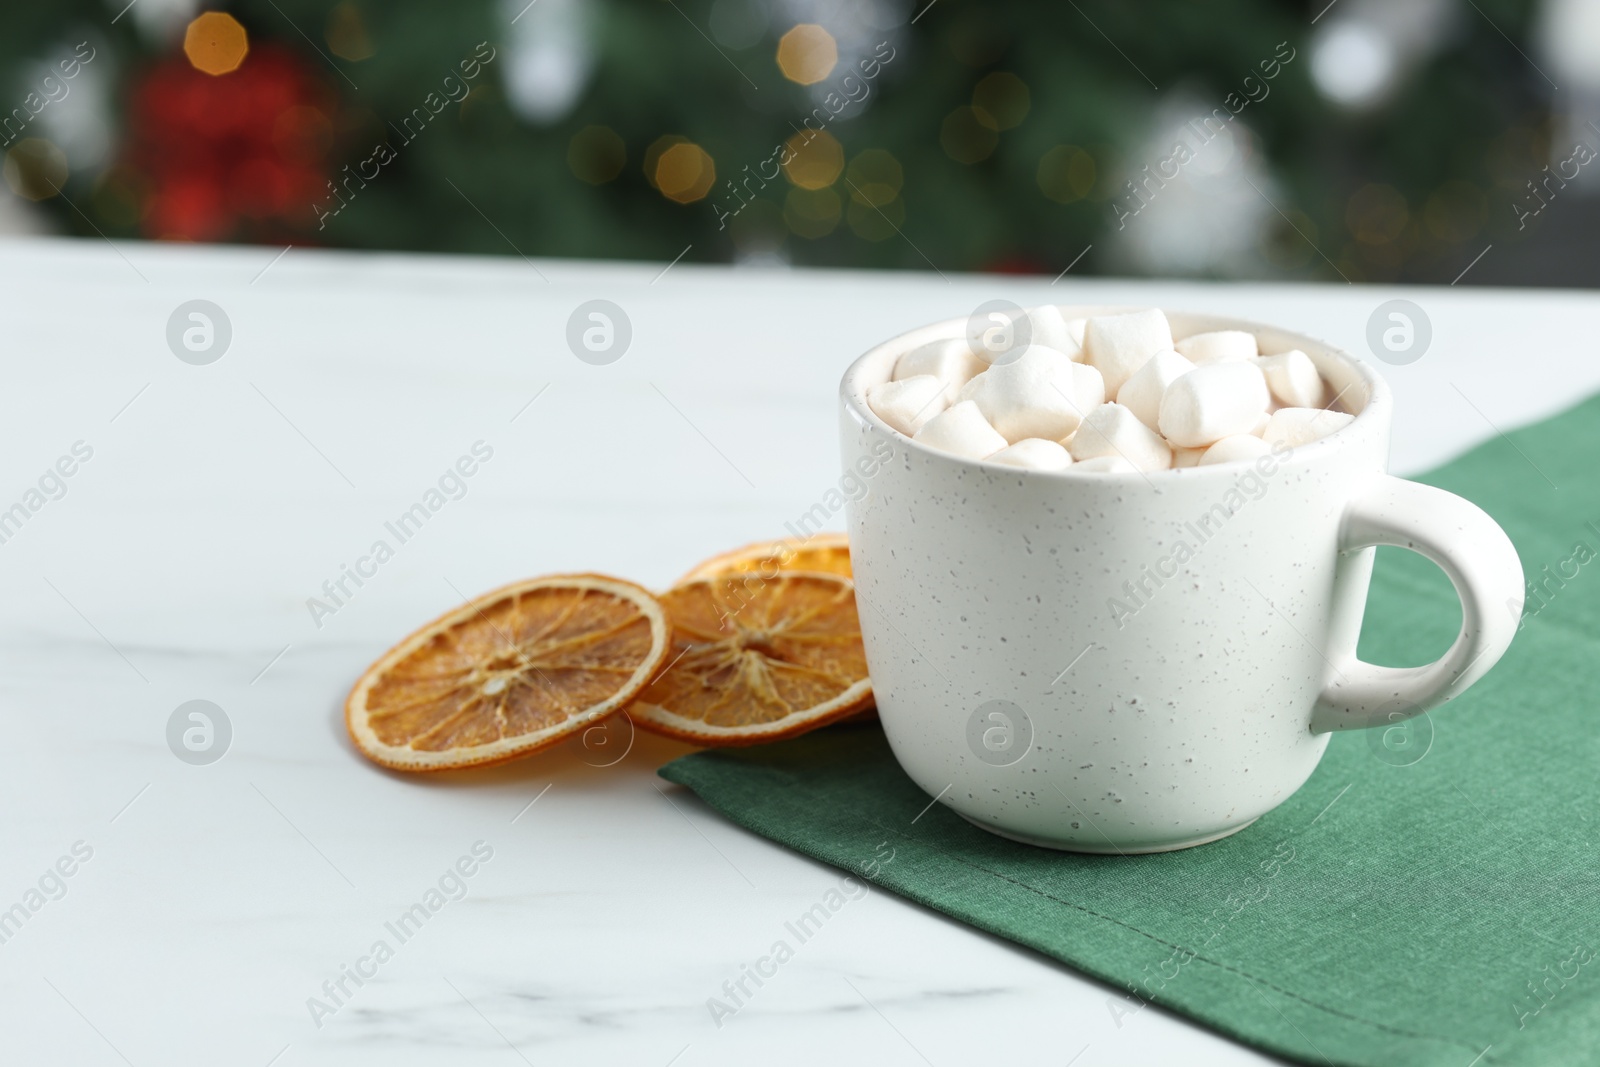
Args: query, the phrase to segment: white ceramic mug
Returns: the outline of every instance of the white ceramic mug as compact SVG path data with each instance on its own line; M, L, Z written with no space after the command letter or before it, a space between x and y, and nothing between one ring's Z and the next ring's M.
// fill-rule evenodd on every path
M847 473L873 469L866 494L847 508L862 633L879 714L896 758L915 783L976 825L1023 842L1083 852L1150 853L1201 844L1238 831L1291 796L1311 775L1333 731L1391 724L1452 699L1493 666L1515 635L1516 621L1504 608L1524 595L1521 563L1507 536L1481 509L1453 494L1386 474L1393 403L1388 386L1366 366L1324 343L1279 329L1207 315L1168 313L1176 337L1219 328L1250 330L1266 353L1303 349L1357 418L1335 435L1256 462L1126 474L1033 471L956 457L909 441L874 415L864 401L867 387L888 380L898 355L928 341L966 335L959 319L914 330L865 354L847 370L841 385L843 463ZM1442 659L1418 668L1387 668L1360 661L1355 655L1376 544L1420 551L1447 572L1461 600L1463 628ZM1063 308L1069 319L1125 309Z

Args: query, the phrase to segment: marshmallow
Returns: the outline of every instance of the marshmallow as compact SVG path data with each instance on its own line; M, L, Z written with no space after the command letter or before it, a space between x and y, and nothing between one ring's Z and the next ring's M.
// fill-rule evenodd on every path
M1159 429L1171 444L1184 447L1208 446L1226 436L1250 433L1271 401L1263 374L1253 362L1223 362L1200 366L1177 379L1167 388L1161 402L1158 421Z
M968 325L967 336L926 343L898 357L891 380L867 389L868 406L880 419L927 447L968 459L986 459L1017 470L1131 473L1248 462L1338 432L1354 417L1322 406L1329 391L1314 361L1299 349L1261 356L1255 335L1245 330L1218 330L1192 335L1174 345L1165 315L1155 309L1068 320L1054 304L998 311Z
M895 429L908 436L914 436L926 423L948 407L945 383L934 375L925 374L890 382L877 384L869 387L866 394L868 405L874 413Z
M1191 448L1173 447L1173 468L1188 468L1197 466L1206 449L1200 448Z
M1037 438L1026 438L987 457L989 461L1024 468L1043 470L1060 470L1072 464L1073 460L1066 448L1056 442Z
M1284 353L1261 357L1257 360L1273 396L1281 404L1292 407L1319 407L1324 393L1323 381L1310 357L1300 350L1292 350Z
M1258 355L1257 341L1253 334L1243 331L1225 330L1197 334L1176 342L1174 348L1197 365L1253 359Z
M1065 321L1068 334L1080 350L1084 347L1087 318L1077 318Z
M1223 438L1206 449L1198 464L1202 466L1239 461L1250 461L1271 453L1271 446L1260 438L1252 435L1233 435Z
M1074 384L1078 389L1080 398L1085 402L1084 409L1086 411L1105 402L1108 394L1103 376L1098 370L1086 364L1075 364L1071 369Z
M895 382L923 375L932 375L945 384L946 404L954 403L961 387L987 368L988 364L976 356L963 338L951 338L925 344L901 355L895 365L892 377Z
M1180 376L1194 369L1195 364L1173 350L1155 353L1116 393L1115 401L1132 411L1140 421L1153 430L1157 429L1160 401L1167 387Z
M1283 443L1292 448L1329 436L1353 422L1354 416L1340 412L1312 407L1285 407L1272 414L1269 423L1262 436L1265 443L1269 445Z
M1043 346L1057 350L1075 359L1081 358L1081 330L1078 337L1074 338L1058 307L1054 305L1044 305L1027 310L1030 332L1030 344Z
M1104 379L1107 395L1114 396L1125 382L1155 354L1174 348L1170 328L1163 313L1158 308L1128 313L1090 318L1086 322L1084 350L1086 362L1099 370Z
M1074 433L1083 415L1104 401L1104 385L1099 373L1055 350L1033 344L1012 362L994 366L971 380L960 392L958 401L974 401L988 421L1010 444L1031 437L1058 440Z
M1075 471L1109 473L1138 473L1138 468L1120 456L1110 455L1074 463L1071 469Z
M966 342L971 353L986 366L1010 363L1020 352L1035 342L1032 336L1034 324L1028 312L1021 309L996 309L986 312L984 316L969 319L966 329Z
M970 401L963 401L949 408L930 420L918 431L912 440L932 448L966 458L982 459L1006 447L1007 441L988 423L977 405Z
M1090 460L1108 456L1118 456L1140 470L1150 471L1168 469L1172 464L1171 451L1165 441L1141 421L1126 407L1117 403L1106 403L1096 408L1087 415L1073 438L1070 450L1074 460Z

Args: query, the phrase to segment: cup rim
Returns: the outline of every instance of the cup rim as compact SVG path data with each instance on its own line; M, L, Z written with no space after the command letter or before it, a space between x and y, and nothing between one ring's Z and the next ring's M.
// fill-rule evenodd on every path
M891 362L906 352L929 342L965 337L967 318L954 318L920 326L875 345L850 363L840 381L840 399L857 423L871 425L913 451L948 462L972 466L998 473L1120 484L1135 479L1230 477L1237 475L1241 464L1225 463L1151 471L1111 472L1075 470L1076 464L1054 471L1020 467L965 457L929 447L895 429L877 416L866 402L866 378L879 362ZM1220 330L1242 330L1290 342L1286 347L1273 344L1277 352L1300 348L1320 366L1326 361L1342 366L1355 376L1340 394L1358 383L1365 387L1366 399L1350 425L1328 436L1278 454L1278 463L1307 462L1338 449L1364 433L1380 432L1392 414L1392 393L1386 381L1368 364L1330 342L1270 324L1213 313L1160 308L1169 320L1177 317L1193 328L1187 334ZM1056 305L1065 318L1093 317L1148 309L1149 305Z

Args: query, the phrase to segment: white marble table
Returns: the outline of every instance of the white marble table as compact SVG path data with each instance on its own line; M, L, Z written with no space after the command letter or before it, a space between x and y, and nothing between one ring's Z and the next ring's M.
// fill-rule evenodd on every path
M0 546L0 909L23 904L0 948L0 1063L108 1064L711 1064L851 1062L966 1064L1252 1063L1262 1057L1155 1009L1115 1020L1112 991L1044 959L877 891L846 908L721 1029L705 1006L839 875L729 825L653 770L688 749L643 736L616 766L598 767L623 749L568 747L495 771L422 780L382 773L351 750L339 709L354 676L399 635L468 595L529 573L596 568L660 586L710 552L781 532L834 481L835 382L848 359L905 326L968 312L984 299L1157 303L1280 321L1362 351L1369 312L1403 294L1431 315L1434 346L1418 363L1386 369L1400 396L1396 467L1412 471L1600 387L1600 362L1587 358L1600 298L1572 293L1164 284L745 270L339 254L304 250L164 248L93 240L1 244L0 510L40 502ZM318 627L305 605L478 440L494 450L468 486ZM563 340L569 313L590 298L615 300L632 319L632 347L610 366L581 363ZM165 342L168 315L191 298L218 303L233 325L229 350L209 366L180 362ZM233 736L221 761L190 766L168 749L167 722L178 705L197 698L224 708ZM494 855L404 944L386 928L480 840ZM307 1003L383 938L395 952L316 1022ZM27 493L79 441L92 450L53 500ZM1510 355L1520 372L1502 382L1490 361Z

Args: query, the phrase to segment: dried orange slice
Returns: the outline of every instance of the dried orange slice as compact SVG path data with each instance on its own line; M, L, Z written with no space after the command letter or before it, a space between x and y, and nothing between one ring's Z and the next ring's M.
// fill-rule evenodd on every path
M796 539L758 542L721 554L701 563L679 580L679 584L702 578L731 573L756 573L770 577L784 571L801 571L837 574L848 578L852 576L847 535L841 532L820 532L802 540Z
M401 771L434 771L492 764L524 756L549 746L603 718L633 699L661 666L668 652L670 627L661 605L648 591L631 583L598 574L545 576L508 585L454 609L410 635L369 667L353 688L346 702L346 726L359 749L375 762Z
M628 712L638 726L701 745L747 745L785 739L851 715L869 705L872 700L852 581L833 573L781 572L771 577L749 571L681 582L660 598L673 626L673 647L667 668L643 691Z

